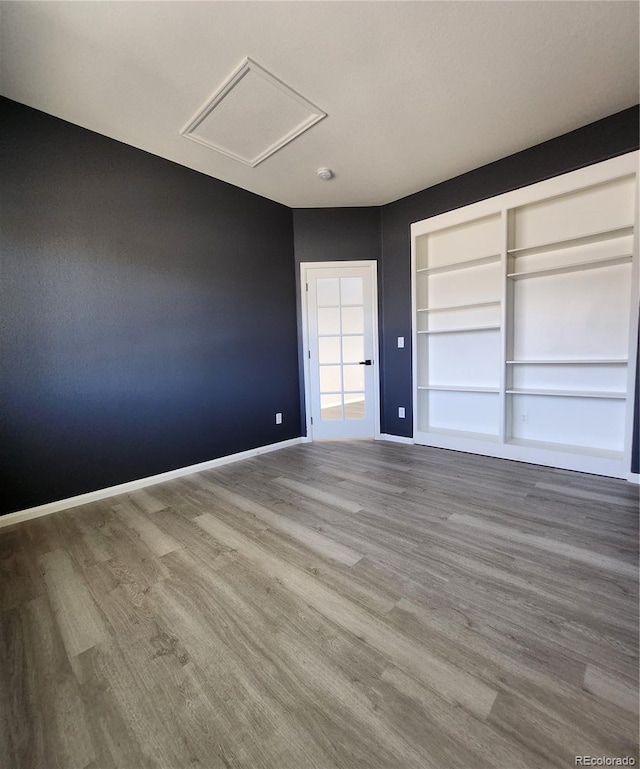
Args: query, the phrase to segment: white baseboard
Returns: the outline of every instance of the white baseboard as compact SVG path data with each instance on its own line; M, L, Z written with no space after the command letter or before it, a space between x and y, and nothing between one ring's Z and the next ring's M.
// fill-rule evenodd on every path
M376 436L376 440L380 440L404 444L409 444L413 446L414 442L413 438L409 438L407 437L381 433L379 436Z
M640 474L630 472L627 479L628 481L629 482L633 484L640 485Z
M300 438L294 438L222 457L148 477L101 489L65 499L45 504L0 516L0 528L36 518L60 511L136 490L191 474L221 466L299 444L304 440Z

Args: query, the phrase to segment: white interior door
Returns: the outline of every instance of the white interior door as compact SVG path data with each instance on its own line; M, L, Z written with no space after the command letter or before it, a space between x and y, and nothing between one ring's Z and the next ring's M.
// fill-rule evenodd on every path
M306 349L307 405L309 433L313 439L332 439L374 437L376 428L378 406L377 389L377 341L376 270L375 261L324 266L303 265L303 286L306 298Z

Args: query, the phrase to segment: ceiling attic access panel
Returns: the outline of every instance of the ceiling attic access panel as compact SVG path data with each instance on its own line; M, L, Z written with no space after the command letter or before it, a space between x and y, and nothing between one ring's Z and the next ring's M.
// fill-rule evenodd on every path
M255 62L247 57L180 132L185 137L247 165L255 167L306 131L326 116L324 112Z

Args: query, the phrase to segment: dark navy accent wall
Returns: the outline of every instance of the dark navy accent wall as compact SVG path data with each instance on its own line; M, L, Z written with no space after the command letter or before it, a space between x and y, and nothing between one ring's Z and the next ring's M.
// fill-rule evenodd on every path
M357 208L294 209L293 214L294 228L295 258L298 265L303 262L363 260L379 259L381 242L379 207Z
M1 387L2 513L10 512L299 436L300 429L292 211L284 206L8 100L0 100L2 283L0 310L3 355ZM284 425L275 426L275 411L284 413Z
M405 336L410 344L411 326L410 230L411 223L528 185L638 149L640 144L639 123L639 110L636 106L564 135L442 183L382 207L382 254L384 281L382 288L382 302L384 321L381 337L385 364L383 372L381 428L383 432L404 436L412 436L411 404L412 400L410 355L403 356L396 346L396 336ZM398 419L398 405L407 405L407 419ZM639 453L636 434L635 457Z
M293 213L297 295L298 299L298 345L302 352L302 311L300 301L300 263L307 262L366 260L378 260L379 326L379 335L381 340L383 326L382 309L380 301L383 280L381 254L380 209L376 207L366 208L295 209ZM304 381L303 358L300 354L299 365L299 380L301 407L301 434L306 434L306 416L304 406ZM382 359L380 363L380 371L383 365Z

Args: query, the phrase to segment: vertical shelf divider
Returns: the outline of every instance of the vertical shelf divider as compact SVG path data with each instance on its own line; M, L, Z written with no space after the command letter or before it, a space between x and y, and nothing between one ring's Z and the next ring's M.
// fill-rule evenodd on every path
M499 414L498 437L499 442L505 443L509 434L508 429L507 397L506 392L509 384L506 379L509 375L506 362L509 358L509 337L512 333L511 324L509 320L510 311L509 292L511 282L507 277L508 271L509 229L509 212L506 208L501 213L501 285L500 308L500 348L501 354L499 388Z
M635 184L635 211L632 253L631 280L631 311L629 315L629 349L627 369L625 428L624 445L625 464L629 469L628 479L631 480L631 463L634 429L635 388L638 384L636 373L638 362L640 339L640 320L639 316L640 284L640 263L639 248L640 226L640 173L636 173ZM640 440L640 436L636 439Z
M515 327L516 323L515 300L515 282L506 276L512 271L513 265L509 251L515 244L515 217L512 209L507 209L506 215L507 223L507 232L506 236L507 248L505 283L505 320L507 328L505 336L505 384L506 390L512 389L514 372L513 366L507 365L506 361L511 360L515 354ZM513 434L513 415L509 396L505 395L505 433L504 439L507 443Z
M418 238L412 234L411 241L411 276L412 326L411 364L412 372L413 407L412 411L413 431L414 441L419 429L419 412L421 405L419 398L420 397L418 388L419 380L417 361L418 352L417 347L418 340L417 331L417 294L418 290L417 269L418 265L417 260Z

